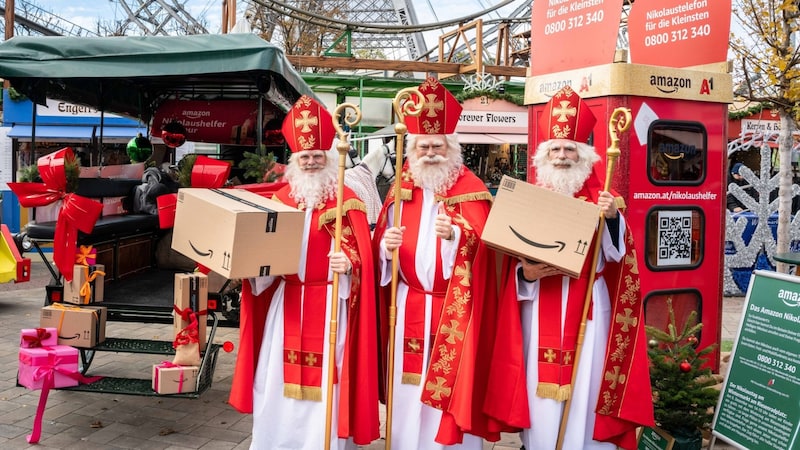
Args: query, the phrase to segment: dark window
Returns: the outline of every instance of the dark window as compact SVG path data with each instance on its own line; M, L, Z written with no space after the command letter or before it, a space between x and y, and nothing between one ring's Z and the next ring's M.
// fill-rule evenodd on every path
M650 181L656 185L674 184L687 185L696 185L702 183L707 173L707 133L702 124L694 122L663 121L657 120L650 125L648 132L648 164Z

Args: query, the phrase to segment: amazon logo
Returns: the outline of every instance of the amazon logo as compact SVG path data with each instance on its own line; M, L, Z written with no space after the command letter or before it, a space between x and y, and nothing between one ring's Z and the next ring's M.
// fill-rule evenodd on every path
M79 333L77 333L72 336L65 336L59 335L58 338L59 340L63 339L64 340L70 340L81 339L81 334Z
M189 244L191 248L198 256L209 257L213 257L213 250L209 249L206 251L201 250L194 246L194 244L190 241L189 240Z
M520 233L515 230L511 225L509 228L514 235L523 242L531 246L542 249L558 249L557 252L561 252L566 247L566 243L562 241L553 241L553 243L540 243L527 238Z

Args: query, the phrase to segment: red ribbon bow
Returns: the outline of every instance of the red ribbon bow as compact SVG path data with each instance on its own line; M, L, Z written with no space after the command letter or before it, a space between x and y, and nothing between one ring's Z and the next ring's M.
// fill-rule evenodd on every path
M173 348L176 348L182 345L188 345L194 343L199 343L199 336L197 314L193 313L189 315L190 324L178 333L173 343Z
M78 232L91 233L96 222L100 216L103 207L102 203L89 198L66 192L67 182L65 168L65 161L73 161L75 157L70 146L39 158L37 164L43 183L20 182L14 183L8 183L9 188L17 195L21 206L28 208L48 205L58 200L63 200L63 204L59 212L55 229L53 255L53 259L58 269L67 281L72 281L75 258L73 251L76 247Z
M42 341L51 338L51 333L43 328L36 328L36 336L24 335L22 336L22 340L27 344L27 348L35 348L42 347Z

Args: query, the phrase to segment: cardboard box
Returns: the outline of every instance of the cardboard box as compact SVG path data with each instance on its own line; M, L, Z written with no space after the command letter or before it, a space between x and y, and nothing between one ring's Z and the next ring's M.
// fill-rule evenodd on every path
M38 390L42 388L45 373L40 368L54 371L54 388L77 386L80 382L60 372L64 371L70 373L78 373L78 349L65 345L57 345L53 347L41 348L20 348L19 353L18 380L19 384L31 390ZM54 370L56 366L60 370Z
M597 205L578 199L569 197L504 175L501 182L481 237L486 245L505 253L543 262L555 266L570 276L577 277L586 259L599 222L600 209Z
M90 348L104 341L107 316L107 308L96 306L76 306L56 304L41 308L40 327L45 328L58 328L58 344L82 348Z
M170 364L161 363L153 366L152 375L152 389L159 394L173 394L191 392L197 391L197 382L199 374L199 366L182 366L174 367Z
M30 329L22 329L20 335L20 348L30 348L49 347L57 345L58 336L56 328L34 328Z
M64 282L63 291L63 302L77 305L92 304L102 302L104 297L105 271L105 266L101 264L86 266L76 264L73 268L73 278L71 282ZM89 279L93 279L89 283L88 287L90 294L87 302L86 297L81 295L81 290L84 286L87 280L87 274Z
M183 311L188 308L196 313L207 310L208 292L208 280L207 276L201 273L176 273L174 279L174 304L177 309ZM207 338L206 334L207 324L207 313L197 316L198 322L198 337L201 351L205 349ZM191 321L185 320L179 313L174 313L174 336L189 325Z
M278 275L296 273L298 269L304 221L304 212L245 190L237 189L217 189L186 188L179 189L172 243L173 249L230 280L267 275Z

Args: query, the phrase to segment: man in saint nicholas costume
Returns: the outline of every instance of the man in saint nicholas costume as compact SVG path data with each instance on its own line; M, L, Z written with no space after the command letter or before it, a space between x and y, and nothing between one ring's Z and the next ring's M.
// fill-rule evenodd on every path
M643 314L633 242L624 217L618 209L625 202L604 189L604 168L594 148L586 144L597 121L588 106L570 87L564 87L546 105L540 124L545 141L539 144L533 159L536 185L599 205L605 225L602 235L591 244L600 246L593 287L588 285L592 263L588 257L579 278L573 278L544 263L509 257L505 258L501 275L500 316L486 411L505 424L523 429L521 436L526 449L551 450L556 448L566 402L571 397L562 449L636 449L636 427L653 425L653 412ZM571 384L576 345L587 289L592 289L591 300L575 383ZM595 254L592 247L586 254Z
M344 187L341 251L334 253L338 154L330 150L335 134L331 115L311 97L303 96L293 106L284 120L282 131L292 151L286 174L288 184L276 192L272 198L306 212L298 272L292 275L261 277L243 281L240 324L240 345L229 403L240 411L253 413L252 449L266 450L283 449L320 450L329 439L332 449L353 449L379 438L377 336L374 291L374 267L365 206L348 187ZM336 364L332 392L328 392L329 329L333 313L338 321L335 350ZM339 276L338 311L331 311L332 282L334 271ZM333 395L331 436L325 436L327 396Z
M496 441L500 435L489 433L489 418L482 412L497 302L495 254L483 245L480 236L493 200L484 183L464 166L461 147L454 132L462 107L449 91L435 78L428 78L419 88L425 100L422 112L418 117L405 116L408 131L405 166L398 178L401 183L400 199L395 198L395 190L391 188L379 216L373 239L380 276L383 349L393 346L393 373L383 375L393 377L391 444L394 450L454 449L482 449L482 437ZM391 294L392 257L396 248L398 256L399 274L397 294L397 315L394 342L388 343L386 320ZM394 222L394 208L401 208L399 224Z

